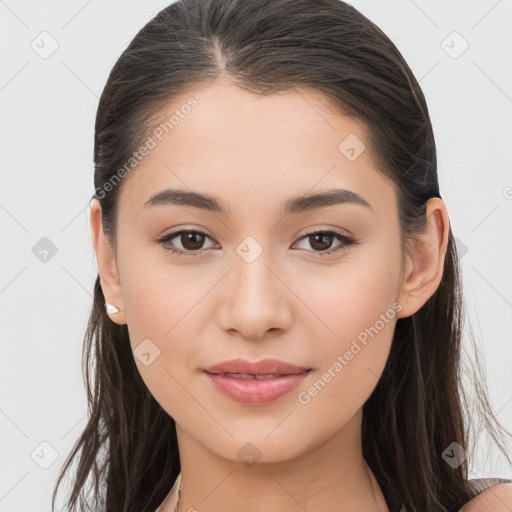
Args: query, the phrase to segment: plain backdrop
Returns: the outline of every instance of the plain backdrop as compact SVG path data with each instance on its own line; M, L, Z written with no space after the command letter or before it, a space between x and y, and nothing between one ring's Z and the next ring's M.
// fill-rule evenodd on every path
M81 367L82 344L97 270L88 221L88 202L93 192L93 132L98 99L112 66L139 29L170 2L153 0L100 1L96 0L50 1L0 0L0 131L2 186L0 190L0 220L2 231L2 263L0 267L0 306L2 315L0 425L1 437L0 512L49 512L50 498L57 473L86 422L87 406ZM484 360L492 406L505 426L512 431L512 63L509 52L512 47L512 2L508 0L451 1L431 0L358 1L352 2L390 37L408 61L426 96L436 137L440 186L460 252L469 321L482 351ZM488 438L479 436L479 452L470 475L512 477L512 469L494 448L488 458ZM465 350L472 350L467 336Z

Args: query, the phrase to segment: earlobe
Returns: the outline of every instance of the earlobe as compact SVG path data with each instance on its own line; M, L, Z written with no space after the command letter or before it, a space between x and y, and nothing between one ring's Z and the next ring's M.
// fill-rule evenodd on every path
M418 311L436 291L442 279L449 234L449 219L445 204L440 198L435 197L428 200L426 210L427 225L422 233L418 233L415 238L407 240L407 250L404 276L398 300L404 307L396 317L403 318L410 316Z
M93 198L90 204L90 212L89 214L93 246L95 252L100 280L106 303L119 309L119 311L114 313L113 307L106 306L106 312L113 321L121 325L126 324L126 320L124 304L121 285L114 251L112 246L105 236L102 225L102 216L101 205L97 199Z

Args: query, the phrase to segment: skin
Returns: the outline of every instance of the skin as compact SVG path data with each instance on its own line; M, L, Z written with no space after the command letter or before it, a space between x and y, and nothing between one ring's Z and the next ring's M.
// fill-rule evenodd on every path
M114 322L128 325L132 349L148 337L161 353L148 367L135 357L142 378L157 401L176 422L182 472L181 511L193 508L200 511L240 510L251 512L286 510L388 511L381 490L362 456L361 439L362 407L377 384L388 358L396 320L416 313L440 285L450 225L444 201L434 197L427 202L428 227L408 244L405 255L401 250L395 185L373 164L365 125L336 111L324 97L312 90L295 89L265 97L252 95L225 78L193 89L178 97L160 114L166 118L193 95L199 103L126 177L119 195L117 255L103 234L99 202L95 199L90 204L90 221L102 287L107 301L121 309L110 317ZM215 390L201 369L237 356L256 361L268 356L313 369L298 388L267 406L240 405ZM346 203L282 217L280 207L285 200L333 187L347 188L363 196L373 209ZM172 204L150 208L141 206L155 193L172 186L213 195L230 207L230 216ZM389 309L395 314L307 405L299 402L298 394L308 390L351 345L357 336ZM155 240L177 229L199 229L208 233L201 256L181 256L170 253ZM310 237L303 237L309 231L332 229L354 237L359 243L323 257L318 253L341 245L335 237L324 250ZM337 149L348 134L355 134L367 147L353 162ZM261 245L263 253L249 265L235 249L249 235ZM257 465L247 466L236 453L250 441L262 453ZM173 511L177 494L173 491L162 504L158 512ZM183 237L177 236L165 246L183 249ZM391 306L397 302L402 306L398 314Z

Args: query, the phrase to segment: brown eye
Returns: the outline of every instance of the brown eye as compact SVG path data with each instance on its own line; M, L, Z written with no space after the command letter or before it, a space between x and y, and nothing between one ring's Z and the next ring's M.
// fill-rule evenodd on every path
M168 250L173 253L189 255L198 255L202 253L204 249L203 246L206 240L211 238L206 233L196 230L181 230L168 234L158 241ZM173 247L177 242L179 244L177 248ZM170 247L166 247L165 243L170 245Z
M338 232L329 230L322 230L309 233L308 233L301 238L300 241L307 240L313 252L318 254L320 256L331 254L347 248L352 245L356 245L357 241ZM333 243L336 239L339 243L332 248Z

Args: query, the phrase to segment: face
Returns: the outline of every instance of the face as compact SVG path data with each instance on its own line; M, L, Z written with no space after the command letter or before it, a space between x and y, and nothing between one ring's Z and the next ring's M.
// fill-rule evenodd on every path
M139 372L151 393L180 429L216 455L234 461L240 460L240 449L250 442L258 449L261 462L283 461L302 454L332 437L355 418L374 389L386 363L397 318L406 316L401 299L403 274L396 192L392 182L380 172L371 159L366 129L362 124L334 110L320 95L310 90L292 90L265 97L248 94L227 80L192 90L175 99L158 120L167 120L178 110L172 130L159 139L124 181L119 196L117 257L115 264L119 276L120 296L107 300L121 307ZM238 357L254 362L268 357L309 369L294 389L267 403L242 403L219 392L203 369ZM213 210L151 198L169 188L211 196L221 208ZM335 190L347 190L329 201L290 201Z

